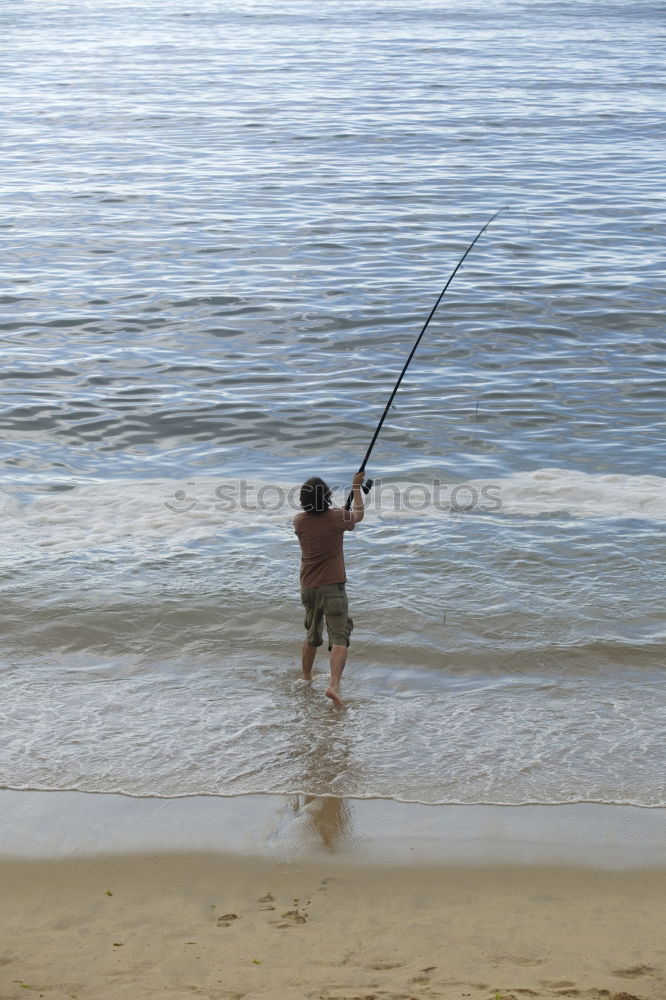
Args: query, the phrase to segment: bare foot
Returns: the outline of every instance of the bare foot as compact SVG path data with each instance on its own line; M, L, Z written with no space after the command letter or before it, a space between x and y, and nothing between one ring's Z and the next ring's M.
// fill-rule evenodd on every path
M328 687L326 691L325 690L325 695L333 701L337 705L342 708L346 708L345 704L342 700L337 691L335 691L332 687Z

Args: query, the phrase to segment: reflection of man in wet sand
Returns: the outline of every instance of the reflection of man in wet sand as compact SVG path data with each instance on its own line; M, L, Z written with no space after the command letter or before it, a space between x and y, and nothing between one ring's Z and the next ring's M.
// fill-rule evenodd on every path
M352 811L345 799L337 796L322 796L304 795L302 805L298 794L292 802L292 809L299 815L302 822L301 832L307 836L314 834L320 838L323 846L330 853L335 853L337 849L343 849L350 846L354 839L351 823Z
M330 662L330 679L326 694L335 704L345 707L338 690L345 663L353 623L349 615L345 588L346 578L343 553L344 532L352 529L364 517L364 507L361 489L364 474L360 472L354 476L352 485L353 499L351 511L331 507L331 490L321 478L314 477L306 481L301 488L300 500L303 511L294 517L294 528L300 542L302 558L300 575L301 597L306 611L305 624L307 635L302 647L302 663L303 677L310 681L317 647L323 644L322 621L325 617L329 640Z

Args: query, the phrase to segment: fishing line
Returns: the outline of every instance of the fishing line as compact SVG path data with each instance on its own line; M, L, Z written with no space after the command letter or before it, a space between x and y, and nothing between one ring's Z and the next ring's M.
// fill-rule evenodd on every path
M425 332L450 284L466 258L485 231L490 225L508 206L503 206L489 218L470 243L453 270L430 312L416 340L395 384L358 471L364 472L378 436L403 378ZM363 492L368 493L372 486L373 481L370 479L362 486ZM353 498L353 491L350 492L345 506L348 511L351 507Z

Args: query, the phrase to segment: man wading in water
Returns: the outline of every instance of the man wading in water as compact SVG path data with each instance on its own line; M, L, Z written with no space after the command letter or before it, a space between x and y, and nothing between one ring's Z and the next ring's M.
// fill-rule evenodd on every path
M300 573L301 599L306 610L305 623L307 634L302 650L302 663L303 677L309 682L317 649L323 642L322 618L325 618L329 641L330 661L330 682L325 694L337 705L345 707L339 693L339 687L346 660L353 623L348 614L348 604L345 589L346 578L343 553L344 532L352 529L364 517L364 504L361 489L365 473L359 472L354 476L352 484L353 501L351 510L331 508L331 490L321 478L314 477L306 481L301 488L300 501L303 512L296 515L293 524L300 543L302 556Z

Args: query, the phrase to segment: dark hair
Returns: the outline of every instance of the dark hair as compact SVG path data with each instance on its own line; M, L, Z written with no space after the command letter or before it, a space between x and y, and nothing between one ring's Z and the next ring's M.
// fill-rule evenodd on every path
M327 484L319 477L312 477L305 482L301 488L300 495L300 500L301 506L305 512L317 515L324 513L331 507L331 491Z

